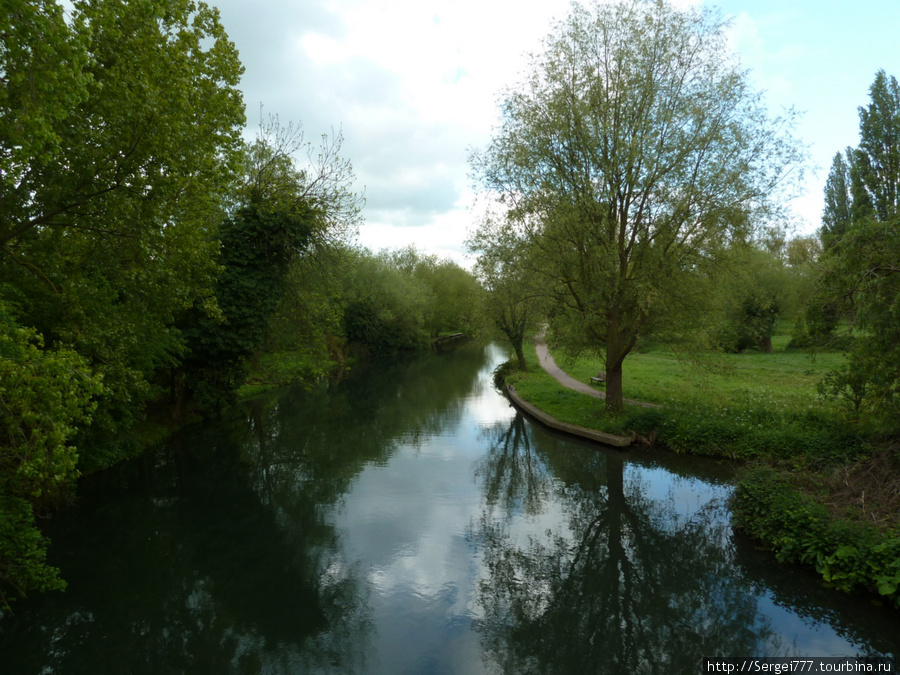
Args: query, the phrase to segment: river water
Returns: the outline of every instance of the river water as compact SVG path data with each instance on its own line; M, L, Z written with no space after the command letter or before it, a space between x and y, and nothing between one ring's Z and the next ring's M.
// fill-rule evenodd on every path
M311 392L281 392L246 404L229 417L187 429L152 453L82 482L77 505L49 522L50 558L70 584L65 592L28 599L0 619L0 673L700 673L704 656L900 655L900 616L891 610L829 590L805 570L784 566L730 530L728 507L732 469L727 463L639 450L626 453L602 449L548 432L520 416L492 386L491 372L507 355L500 347L464 344L445 353L380 364L337 386Z

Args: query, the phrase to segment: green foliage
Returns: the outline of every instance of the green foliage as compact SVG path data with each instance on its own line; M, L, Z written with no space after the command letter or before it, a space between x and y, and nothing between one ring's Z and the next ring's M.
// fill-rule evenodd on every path
M25 175L30 164L50 164L62 141L60 127L72 107L78 106L86 98L90 77L85 70L89 57L86 46L89 35L81 19L66 23L63 7L57 3L40 0L5 0L0 18L0 32L4 46L0 53L0 180L4 194L8 194Z
M824 246L828 248L839 240L850 226L852 215L851 182L852 151L849 147L846 152L846 159L840 152L834 156L831 169L825 187L825 206L822 218L822 228L820 233Z
M376 254L363 250L352 251L347 264L342 294L343 320L343 334L353 350L374 355L386 355L405 350L417 350L429 347L429 337L448 331L469 332L474 323L475 301L479 290L474 276L451 261L423 255L413 247Z
M870 105L859 108L860 128L860 145L853 153L851 172L852 215L854 222L865 220L887 221L897 216L900 203L900 137L897 132L900 121L900 86L894 76L888 77L884 70L879 70L869 90Z
M723 23L710 13L676 9L665 2L637 1L573 6L572 14L556 26L522 82L504 92L501 124L486 151L471 160L484 187L507 209L508 230L534 251L532 269L556 309L551 322L560 341L604 354L609 408L622 406L622 363L653 322L653 314L682 299L672 296L713 261L730 237L753 228L772 211L776 189L786 185L802 152L787 133L791 119L770 119L727 48Z
M798 273L786 265L781 256L758 246L743 244L733 246L729 249L725 265L727 272L718 276L714 296L721 309L722 322L719 328L718 341L724 350L730 352L739 352L750 347L757 347L766 352L772 352L771 340L777 319L796 304Z
M194 314L192 323L183 329L190 352L183 364L187 385L205 410L216 412L232 401L237 390L245 380L248 368L247 360L262 344L271 316L279 305L285 290L288 267L294 256L306 247L312 231L312 213L267 213L259 205L251 204L226 220L220 231L222 245L220 261L223 267L215 287L215 294L222 317L221 321L199 311Z
M497 334L510 343L516 355L518 368L523 371L527 367L523 347L526 338L538 329L537 322L543 318L545 302L544 288L540 286L540 276L531 270L534 260L529 258L529 251L496 214L487 213L475 233L467 243L469 251L478 255L475 271L483 290L480 296L480 323L487 327L488 334Z
M42 337L33 330L19 325L0 298L0 607L8 602L8 588L22 595L30 591L61 587L55 570L44 565L45 542L37 531L32 512L32 504L44 505L53 503L70 493L77 475L78 450L70 443L79 425L87 423L96 407L95 399L103 390L99 376L92 373L85 359L69 349L44 350Z
M416 276L424 281L431 289L433 296L433 302L427 323L429 332L433 337L447 331L472 332L475 319L473 311L479 297L480 289L473 275L451 260L440 260L430 257L433 262L417 267Z
M833 373L823 382L823 391L847 403L855 419L865 415L878 416L896 431L900 408L900 267L900 155L900 84L880 70L870 88L870 105L860 108L860 146L847 154L853 158L850 170L851 222L839 238L830 237L827 221L823 226L823 236L830 245L824 257L817 296L808 314L809 331L817 340L827 339L840 317L848 317L855 335L847 368Z
M34 527L33 512L66 497L78 472L114 464L137 449L133 427L158 391L155 378L179 359L184 345L174 320L198 298L209 298L216 269L216 233L234 183L244 112L238 81L243 70L213 8L187 0L79 0L66 6L51 0L9 0L0 13L0 283L0 350L0 397L2 401L0 475L3 516L0 571L19 592L60 586L55 572L43 564L43 541ZM5 307L15 305L15 320Z
M59 570L46 564L46 548L49 541L37 530L31 505L27 500L0 494L0 609L8 609L11 603L18 597L23 597L32 592L41 592L64 589L66 584L59 576Z
M152 385L155 375L178 360L183 344L174 326L175 318L199 297L209 296L215 270L216 230L223 215L226 193L232 188L244 115L238 83L242 68L213 8L185 0L77 1L67 21L58 2L14 2L14 49L3 50L3 72L11 87L1 102L0 278L22 298L21 323L36 328L51 348L62 344L83 356L106 385L89 428L79 430L80 463L85 469L108 465L137 448L129 431L157 390ZM34 50L15 41L34 38Z
M313 161L311 148L299 127L281 126L277 118L262 124L256 141L244 149L244 168L231 216L225 219L219 233L221 266L214 289L217 306L215 312L199 301L183 326L190 351L184 362L184 380L195 401L206 412L217 412L233 401L249 370L249 357L257 355L280 317L280 338L292 330L298 334L288 348L297 351L296 337L322 333L326 325L302 333L294 321L278 316L279 310L317 311L317 318L329 319L328 302L318 301L313 293L299 285L313 262L321 266L341 259L335 252L354 231L359 217L360 199L349 189L353 179L352 166L339 156L342 140L340 134L323 137L319 154ZM301 165L297 156L302 151L307 152L308 165ZM319 283L319 291L329 292Z
M426 326L426 320L433 303L433 292L427 284L413 274L414 269L404 268L395 257L387 253L377 256L364 252L359 252L347 280L344 315L344 332L348 341L362 350L374 355L389 355L398 351L421 349L427 347L429 331Z
M292 381L313 381L330 374L340 372L346 365L345 341L342 331L343 314L342 303L342 285L348 266L349 253L346 249L337 248L322 259L303 255L292 264L286 279L287 288L278 311L271 318L263 349L262 362L268 355L279 358L283 355L291 365L286 368L276 367L276 371L287 377L278 376L274 379L285 383ZM254 374L268 381L272 379L265 373L272 371L263 364L262 372ZM289 376L288 372L297 373L296 377ZM303 367L294 367L301 362Z
M811 497L798 491L785 476L771 469L759 468L745 473L739 483L733 499L733 506L738 526L774 550L780 562L798 562L814 566L826 581L841 590L849 592L860 588L879 594L900 608L900 532L880 532L871 526L832 518L824 507Z

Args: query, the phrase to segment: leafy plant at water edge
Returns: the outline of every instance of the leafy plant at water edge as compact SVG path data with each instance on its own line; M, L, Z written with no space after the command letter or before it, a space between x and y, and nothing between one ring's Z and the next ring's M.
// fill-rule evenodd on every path
M739 483L733 499L733 507L738 527L757 538L774 551L779 561L797 562L813 566L826 582L845 592L863 589L882 595L900 608L900 531L881 532L870 526L832 518L825 507L795 489L784 476L771 469L761 468L746 473Z

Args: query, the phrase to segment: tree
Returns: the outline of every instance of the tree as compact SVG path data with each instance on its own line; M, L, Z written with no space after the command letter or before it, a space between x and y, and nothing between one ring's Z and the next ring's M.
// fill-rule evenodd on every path
M92 373L84 358L68 349L44 350L42 337L33 330L19 325L8 306L0 299L0 608L6 608L15 595L64 587L56 569L45 564L46 542L37 529L34 519L34 508L54 503L70 491L77 475L77 449L70 443L79 425L88 420L96 407L94 399L102 390L100 378Z
M752 243L734 243L728 250L727 274L723 274L707 292L713 299L707 301L718 306L724 320L719 333L719 343L726 351L735 352L754 346L765 352L771 353L773 349L771 340L777 319L796 319L802 304L811 295L810 263L816 254L818 242L814 237L796 238L776 247L767 247Z
M417 275L431 287L434 300L427 323L430 335L437 337L442 331L467 332L472 328L479 289L473 274L456 263L448 259L435 260L433 265L428 266Z
M183 365L187 387L207 412L218 412L234 398L248 371L248 360L263 344L269 325L287 291L290 268L299 258L344 242L358 223L360 198L349 189L353 179L352 166L340 157L341 135L325 136L316 159L300 128L289 125L283 128L275 117L262 125L257 140L245 149L243 181L236 195L235 210L224 221L219 231L221 268L214 287L218 311L211 311L198 302L183 326L189 352ZM301 166L296 154L306 150L308 165Z
M727 49L723 22L699 10L680 11L661 1L631 0L613 5L595 4L588 8L578 5L547 39L543 52L533 57L529 77L504 94L501 123L487 149L472 159L477 176L508 210L508 229L532 249L530 271L540 278L559 309L553 324L561 341L573 347L588 347L604 355L607 375L607 407L618 410L622 405L622 366L655 309L664 304L673 277L696 274L716 258L716 252L735 231L748 229L772 211L774 194L787 184L802 154L788 134L792 115L771 120Z
M90 428L80 430L81 468L109 465L137 446L128 433L155 394L154 375L174 364L184 348L174 318L200 297L209 297L216 269L217 232L236 174L245 109L237 86L243 67L213 8L186 0L79 0L66 20L59 2L14 2L16 12L4 30L23 37L2 55L4 75L13 87L2 100L2 177L0 181L0 279L12 294L25 296L19 320L42 334L48 348L66 345L84 357L106 385ZM26 37L36 42L34 49L20 44ZM46 42L36 33L47 28ZM47 70L59 66L59 77Z
M61 144L60 126L69 113L69 109L82 103L87 96L89 78L86 68L89 56L87 46L88 35L82 21L66 22L63 9L58 3L41 0L6 0L0 18L0 35L3 47L0 51L0 185L5 197L11 193L33 165L50 163Z
M507 236L508 232L494 214L486 214L479 228L467 243L468 250L479 255L475 268L475 273L483 288L482 305L483 322L497 331L510 343L516 356L517 368L524 371L527 367L523 346L528 332L535 329L537 323L542 317L542 293L524 258L528 251L516 238Z
M892 218L897 214L900 203L900 86L894 76L888 77L883 70L879 70L870 89L870 106L859 108L860 126L860 145L853 153L854 157L851 174L852 208L854 220L873 219L883 222Z
M249 357L262 345L270 318L279 305L285 290L288 270L294 256L308 245L314 222L313 211L291 213L266 211L260 204L250 203L224 222L221 229L221 263L223 267L215 286L215 295L221 316L210 316L201 310L194 315L192 324L184 327L189 353L183 364L188 387L206 411L218 412L231 401L246 377Z
M244 116L238 82L242 68L213 8L186 0L81 0L65 5L51 0L6 0L0 13L0 392L0 580L0 603L10 584L19 591L60 587L61 582L44 561L44 544L32 514L68 495L79 472L114 463L136 446L128 432L154 393L153 376L178 358L184 345L174 326L175 316L200 296L209 296L215 270L216 230L226 208L226 194L232 189Z
M412 245L392 252L391 257L398 270L423 282L430 290L430 301L424 319L425 326L431 336L436 337L443 331L463 331L471 325L473 307L478 287L473 275L451 260L439 258L435 255L424 255Z
M788 266L799 273L806 275L809 273L809 268L816 263L822 253L822 246L818 238L813 235L795 237L788 241L786 245L786 254Z
M393 254L387 250L375 256L366 250L358 251L345 281L343 327L346 338L354 349L377 356L390 355L403 350L416 350L428 347L427 320L433 306L434 298L433 292L426 282L414 275L415 263L418 257L414 250L407 249Z
M846 152L846 161L840 152L834 156L832 166L825 187L825 205L822 218L821 238L825 246L829 247L845 233L850 224L852 216L851 209L852 200L850 192L851 182L852 152L849 147Z
M870 88L870 105L860 108L860 146L852 150L851 185L851 221L843 235L823 254L817 301L810 305L808 315L847 316L856 335L847 366L842 370L831 374L823 384L823 389L850 402L856 419L863 413L882 413L896 424L896 406L900 392L900 238L900 84L880 70ZM820 333L829 333L835 324L834 320L821 327Z

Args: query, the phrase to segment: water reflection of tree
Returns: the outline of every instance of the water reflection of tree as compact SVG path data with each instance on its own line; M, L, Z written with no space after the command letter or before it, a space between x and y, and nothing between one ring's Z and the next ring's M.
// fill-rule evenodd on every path
M58 563L71 583L65 594L38 598L18 616L3 621L0 643L4 671L101 672L365 672L366 646L372 626L368 605L368 584L359 568L345 556L339 534L325 516L366 464L385 462L398 445L435 434L458 421L478 374L486 365L483 349L462 349L451 355L380 364L355 383L307 395L275 396L249 403L241 413L185 432L166 449L97 479L96 505L88 494L80 511L62 514L52 536ZM80 528L78 519L92 521Z
M500 506L510 515L521 511L532 515L539 512L543 501L550 497L552 481L546 465L532 445L529 430L523 416L517 414L510 422L487 430L488 435L493 436L487 453L477 466L475 472L476 478L482 481L485 500L489 507Z
M200 461L196 454L184 452L145 458L122 476L116 494L105 493L95 504L85 503L81 513L63 514L72 521L83 513L92 520L91 528L58 528L53 543L64 551L69 588L64 594L40 598L3 627L18 643L18 649L4 648L4 666L15 672L113 673L208 672L237 673L362 670L362 646L370 629L365 582L358 569L345 565L337 533L321 521L311 503L292 512L288 523L278 521L276 507L261 502L247 473L241 470L240 447L217 434L215 456Z
M624 463L620 456L574 448L541 434L527 434L518 420L497 431L491 452L498 460L484 463L481 474L488 503L475 535L483 547L488 576L481 585L479 599L484 615L481 626L486 653L503 672L694 672L704 657L719 654L751 654L768 629L757 618L756 597L736 575L723 573L732 565L727 547L722 547L727 523L712 512L699 511L688 520L677 516L671 500L654 501L641 494L640 485L626 483ZM525 538L526 518L494 517L491 508L501 494L504 504L531 503L530 512L538 512L533 500L552 502L566 516L548 529L539 517ZM544 466L539 468L533 458L537 449Z

